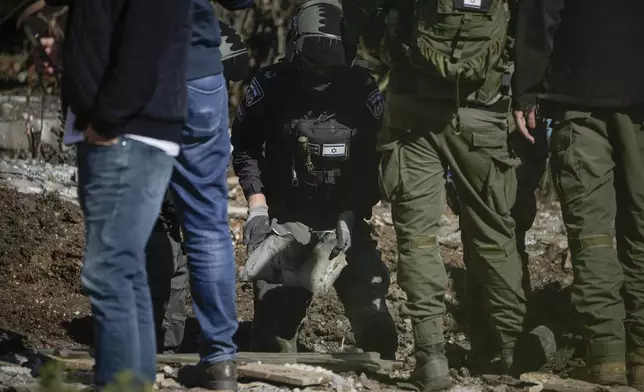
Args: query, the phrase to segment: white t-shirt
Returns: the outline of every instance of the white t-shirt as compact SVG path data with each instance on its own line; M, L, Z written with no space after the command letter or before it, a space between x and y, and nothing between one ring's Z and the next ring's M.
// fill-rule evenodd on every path
M160 149L170 156L175 157L179 155L180 149L179 144L173 142L137 135L129 134L125 134L124 137L141 142L143 143ZM63 139L64 144L69 145L78 143L84 140L84 133L74 128L75 116L71 109L68 109Z

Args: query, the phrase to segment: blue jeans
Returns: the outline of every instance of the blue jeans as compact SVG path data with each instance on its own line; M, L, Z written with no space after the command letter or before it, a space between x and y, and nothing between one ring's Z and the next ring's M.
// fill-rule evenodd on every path
M236 271L233 246L227 216L228 191L226 179L230 153L230 140L228 128L228 99L226 83L222 73L188 82L188 114L182 133L181 151L175 162L171 183L178 212L178 217L184 233L184 244L187 254L193 305L201 330L200 358L203 363L210 364L234 358L237 348L232 339L238 325L236 314Z
M95 382L98 387L113 381L118 372L129 370L141 381L155 382L156 341L150 294L147 279L144 250L155 223L171 176L173 159L161 150L130 139L120 137L115 145L103 146L80 143L77 154L79 173L79 198L85 217L86 238L85 253L81 277L81 284L90 301L95 327L96 368Z

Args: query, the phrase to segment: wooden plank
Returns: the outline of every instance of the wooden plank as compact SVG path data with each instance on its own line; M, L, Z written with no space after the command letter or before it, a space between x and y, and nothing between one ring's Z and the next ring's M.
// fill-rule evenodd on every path
M399 361L380 360L380 354L371 352L367 353L260 353L238 352L237 357L238 362L243 363L260 362L270 364L303 364L322 367L335 371L363 371L377 373L381 372L388 373L402 365ZM157 354L157 364L196 364L199 360L199 356L195 354ZM87 351L69 350L50 350L44 349L37 351L41 354L53 356L63 359L88 359L92 356Z
M68 370L85 370L92 371L95 363L94 359L90 357L82 358L79 357L75 358L64 358L54 355L42 354L46 359L57 362L61 365L63 369Z
M285 366L270 364L249 363L237 366L237 370L240 377L258 380L273 383L277 383L300 387L319 385L328 383L330 379L327 375L311 371L289 368Z

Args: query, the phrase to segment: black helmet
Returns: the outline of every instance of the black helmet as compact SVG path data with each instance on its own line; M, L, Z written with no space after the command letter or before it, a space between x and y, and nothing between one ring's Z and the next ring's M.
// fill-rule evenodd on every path
M322 67L349 65L353 60L351 52L346 50L343 40L345 30L341 4L335 0L310 0L300 5L297 9L291 23L291 27L288 34L285 51L286 59L291 62L303 61Z
M221 43L219 48L221 53L221 59L224 71L225 78L231 81L238 81L242 80L247 76L249 69L249 57L246 46L242 39L232 27L223 21L219 20L221 36Z

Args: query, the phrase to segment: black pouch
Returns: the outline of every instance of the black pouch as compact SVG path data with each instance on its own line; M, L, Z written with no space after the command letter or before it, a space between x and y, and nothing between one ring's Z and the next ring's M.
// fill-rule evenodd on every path
M457 10L463 12L474 12L487 13L490 9L494 0L453 0L453 6L454 10Z
M312 162L316 167L327 169L328 168L335 168L341 162L348 160L350 156L350 146L352 137L355 131L331 118L329 119L312 119L299 121L296 126L296 138L303 136L307 137L309 151L310 151Z

